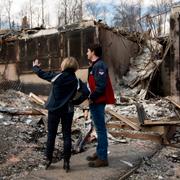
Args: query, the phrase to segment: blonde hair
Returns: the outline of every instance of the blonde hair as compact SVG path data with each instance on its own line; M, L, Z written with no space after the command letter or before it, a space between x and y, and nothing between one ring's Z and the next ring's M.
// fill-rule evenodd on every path
M74 73L79 67L79 65L77 61L74 57L68 57L64 58L64 59L61 64L61 70L63 71L69 68L74 70Z

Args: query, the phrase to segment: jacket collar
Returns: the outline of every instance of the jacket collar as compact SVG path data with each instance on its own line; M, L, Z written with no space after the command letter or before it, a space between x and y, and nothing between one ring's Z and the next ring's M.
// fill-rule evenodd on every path
M65 69L63 72L62 70L62 74L64 72L74 73L74 69L70 68Z
M100 56L97 60L92 62L92 66L99 61L103 59L101 58Z

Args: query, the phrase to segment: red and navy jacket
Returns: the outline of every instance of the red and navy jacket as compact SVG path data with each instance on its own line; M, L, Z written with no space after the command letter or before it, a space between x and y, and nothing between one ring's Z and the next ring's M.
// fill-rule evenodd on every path
M99 59L92 63L88 70L88 82L91 93L89 98L96 104L102 103L109 104L114 104L115 102L114 94L111 82L109 77L107 65L105 63L100 57Z

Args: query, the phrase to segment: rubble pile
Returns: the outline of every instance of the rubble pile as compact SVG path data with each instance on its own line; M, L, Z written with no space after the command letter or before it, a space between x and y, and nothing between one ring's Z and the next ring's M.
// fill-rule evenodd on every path
M36 104L32 100L32 95L30 96L18 91L12 90L9 90L0 92L0 134L2 138L0 145L0 178L5 179L13 179L17 177L22 177L29 173L32 170L44 168L44 159L43 161L46 139L46 128L47 117L41 105ZM134 123L135 121L130 122L134 117L137 123L138 115L134 100L124 96L123 102L120 102L115 105L111 105L107 106L106 121L108 129L108 134L109 144L114 143L127 143L133 140L127 136L119 134L118 136L113 134L119 127L122 130L137 131L142 132L141 126ZM75 114L73 123L72 134L73 146L72 153L78 153L96 145L96 135L89 114L88 108L76 107L75 110ZM168 117L174 117L175 115L173 105L166 99L161 98L157 99L141 100L140 103L142 103L148 118L152 120L153 119L157 121L165 116ZM54 162L60 161L62 157L62 139L61 126L59 126L54 155ZM176 129L175 135L173 139L175 145L180 141L180 129ZM171 161L178 160L178 157L168 155L168 159ZM35 111L30 111L30 109L39 110L39 114ZM115 117L113 113L117 113L121 117L117 116ZM118 97L120 101L123 98ZM109 114L110 110L112 114Z
M0 134L1 138L0 147L0 179L11 179L15 178L17 174L20 175L25 175L29 171L35 168L41 167L43 163L43 154L44 144L37 140L45 135L44 125L41 122L41 116L21 115L14 115L15 112L22 111L28 108L32 108L34 106L29 100L28 96L20 92L11 90L1 92L0 97Z
M134 139L142 139L154 141L166 145L158 152L154 156L144 160L140 168L132 175L127 179L132 180L137 179L139 180L149 179L179 179L180 175L178 171L180 167L179 162L180 153L179 149L180 145L180 115L179 113L180 105L175 102L171 97L159 97L153 94L154 98L146 99L147 93L150 93L149 88L152 78L163 61L171 44L167 44L164 54L162 54L162 46L157 43L157 41L151 41L147 40L137 57L131 59L130 65L128 73L123 76L116 88L116 99L117 101L116 106L109 106L106 112L112 117L107 123L110 133L117 138L126 138L127 141Z
M27 109L35 109L42 108L42 106L32 102L32 99L27 95L21 92L13 90L9 90L5 91L2 91L0 95L0 124L1 128L0 132L2 139L0 143L0 177L3 179L12 179L18 176L25 176L28 172L34 170L32 169L44 168L43 163L43 159L45 147L46 139L46 132L45 123L47 120L47 116L38 114L33 114L33 111L27 111ZM81 152L95 145L96 141L96 134L93 127L88 110L86 108L86 117L81 107L76 107L72 131L73 148L72 152L77 153ZM151 105L151 112L149 108L146 114L153 115L152 111L154 110L154 118L159 113L161 108L164 112L166 109L167 117L172 115L169 107L166 100L160 100L158 101L149 100L143 101L145 109ZM136 107L132 104L129 105L121 103L121 107L117 106L108 106L108 108L112 109L118 113L126 116L133 117L137 117ZM61 126L59 126L54 155L54 162L61 160L62 144L62 139ZM108 135L109 140L109 144L114 143L127 143L130 139L129 140L122 136L116 137L109 132ZM106 117L107 125L113 121L111 116L107 112Z
M117 93L122 95L120 96L126 96L132 98L138 99L142 99L142 100L146 98L147 92L149 92L149 86L151 81L159 66L160 66L164 59L170 47L171 42L170 44L169 40L167 40L168 44L163 54L163 49L162 45L157 42L157 40L150 39L146 39L142 45L141 43L141 47L137 56L130 59L130 63L129 70L123 77L120 81L116 88L119 93Z
M110 106L107 111L114 119L114 125L110 124L111 130L111 134L117 137L126 136L124 137L136 138L154 140L157 142L166 144L170 143L170 139L176 134L175 126L177 126L180 124L179 113L179 106L175 103L168 97L159 97L154 94L154 98L148 99L146 97L147 93L149 93L149 87L151 80L159 66L162 62L166 53L169 48L169 43L163 55L162 50L162 46L156 41L151 39L147 39L143 45L137 57L131 59L130 63L129 70L123 77L120 81L120 83L116 85L116 106ZM122 122L120 124L117 120ZM156 136L158 133L159 137Z
M179 173L180 163L179 159L180 157L180 152L178 149L170 147L165 147L167 148L164 148L153 156L152 158L145 158L141 166L138 170L136 170L134 174L129 177L128 180L141 180L148 179L155 180L159 179L166 180L171 180L169 179L175 180L180 178L180 171Z
M0 134L1 138L0 145L0 179L14 179L17 177L24 176L34 169L39 169L44 168L44 154L46 143L46 137L47 133L45 128L47 120L47 116L43 114L39 114L35 111L32 111L32 109L40 109L43 107L37 104L32 101L31 97L19 91L11 90L1 91L0 96ZM62 140L61 125L58 130L58 135L57 135L53 162L60 161L62 158L62 148L63 142ZM82 134L80 125L78 129L73 125L74 132L72 137L74 146L80 147L77 143L81 133ZM76 154L77 152L72 151Z
M152 98L154 99L143 100L137 101L142 104L144 108L148 119L155 120L162 119L160 118L167 117L172 117L176 116L175 112L173 107L169 101L163 98ZM120 104L119 105L114 107L110 106L114 111L118 113L128 117L132 117L137 118L137 111L135 103L137 102L130 101L132 102L124 103L124 102Z

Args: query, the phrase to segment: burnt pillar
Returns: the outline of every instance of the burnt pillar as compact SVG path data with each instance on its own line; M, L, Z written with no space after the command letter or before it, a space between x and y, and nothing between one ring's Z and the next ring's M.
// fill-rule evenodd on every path
M172 43L172 46L170 50L170 61L171 65L170 76L170 89L172 98L178 103L180 103L180 33L179 35L180 27L180 6L177 6L172 8L170 20L170 35Z

